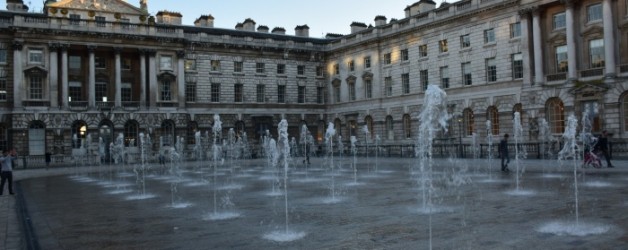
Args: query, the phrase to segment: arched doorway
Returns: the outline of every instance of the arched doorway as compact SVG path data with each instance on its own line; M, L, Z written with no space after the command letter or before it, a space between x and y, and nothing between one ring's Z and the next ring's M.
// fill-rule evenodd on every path
M100 122L98 133L99 131L99 154L101 158L101 162L107 162L111 159L110 154L110 149L109 145L113 142L113 125L111 121L107 120L104 120Z
M45 124L41 121L34 121L29 125L28 138L28 144L29 150L28 155L45 155Z

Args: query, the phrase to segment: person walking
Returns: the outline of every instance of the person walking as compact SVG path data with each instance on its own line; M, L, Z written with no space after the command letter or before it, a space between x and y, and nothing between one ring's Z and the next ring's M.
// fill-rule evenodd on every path
M3 156L0 157L1 170L0 173L1 178L0 185L0 195L2 195L4 188L5 183L8 181L8 189L10 195L14 195L13 189L12 162L13 160L17 159L17 154L14 148L10 151L5 149L3 152Z
M608 169L609 168L613 168L615 167L611 164L610 157L608 144L607 131L603 129L602 133L595 146L595 150L602 153L605 159L606 159Z
M501 160L501 171L505 172L509 172L508 166L509 160L510 162L508 147L508 142L509 134L504 134L503 138L500 142L499 147L499 153Z

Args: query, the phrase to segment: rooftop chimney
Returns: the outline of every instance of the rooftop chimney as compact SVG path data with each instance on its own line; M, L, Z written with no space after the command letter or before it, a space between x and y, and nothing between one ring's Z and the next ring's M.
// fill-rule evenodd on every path
M257 31L261 33L267 33L269 32L269 28L268 27L264 25L260 25L259 27L258 25Z
M436 4L434 1L430 0L421 0L409 6L405 9L406 15L406 17L417 15L417 14L427 12L432 10L435 9Z
M180 13L167 11L163 10L165 11L159 11L156 15L156 22L159 23L164 24L181 25L182 23L182 16Z
M352 22L350 26L351 28L351 32L352 34L366 29L367 27L367 25L363 23L357 22Z
M213 28L214 26L214 17L210 15L201 15L200 17L195 20L194 25L198 27L208 27Z
M385 25L387 22L387 18L385 16L379 15L375 17L374 22L375 20L375 25L376 27L379 26Z
M309 27L306 25L299 25L295 27L295 35L301 37L309 37Z
M243 30L248 31L255 31L255 28L256 22L250 18L247 18L243 23Z
M243 24L242 23L238 23L235 25L235 29L238 30L243 30Z
M276 34L285 35L285 29L281 27L275 27L271 32L272 34Z
M19 12L28 12L28 6L24 4L22 0L8 0L6 1L7 5L7 9L8 11Z

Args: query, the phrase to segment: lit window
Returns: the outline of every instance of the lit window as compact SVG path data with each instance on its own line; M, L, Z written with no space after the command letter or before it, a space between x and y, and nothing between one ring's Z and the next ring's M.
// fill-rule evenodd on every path
M427 45L423 44L425 45L420 45L419 48L419 57L427 57L428 53L428 50Z
M563 102L557 98L553 98L548 101L546 107L547 116L550 127L552 133L563 133L564 131L565 120L564 113L564 109Z
M354 61L352 60L348 62L348 65L349 71L354 71L355 69Z
M217 72L221 70L221 64L220 60L211 60L210 65L211 63L211 71Z
M446 39L444 40L440 40L439 43L439 49L440 53L444 53L448 52L448 43Z
M186 59L185 62L185 70L188 71L195 71L196 69L196 60L192 59Z

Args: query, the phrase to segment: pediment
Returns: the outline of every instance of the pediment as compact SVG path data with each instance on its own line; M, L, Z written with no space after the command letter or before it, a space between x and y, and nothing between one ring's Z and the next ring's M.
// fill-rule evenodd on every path
M334 78L331 83L332 83L333 86L336 87L340 85L342 81L342 80L338 78Z
M110 12L114 12L126 14L143 14L142 10L122 0L63 0L57 2L48 4L47 7L52 7L60 9L79 10L89 10Z
M557 33L549 37L547 41L551 44L562 44L566 43L566 35L563 33Z
M355 82L357 78L353 75L349 75L346 79L346 82Z
M597 25L593 26L591 26L582 31L582 36L585 37L597 34L603 34L603 27L601 27Z
M34 66L24 69L23 72L27 75L37 75L37 74L41 75L45 75L49 72L46 69L40 66Z
M603 85L599 84L598 84L587 83L580 86L577 86L571 89L570 91L574 96L579 97L585 97L600 96L608 90L608 88Z
M365 72L362 74L362 78L365 79L372 79L373 77L373 73L369 72Z
M158 75L158 79L162 81L164 80L175 81L176 79L176 75L168 71L167 71Z

